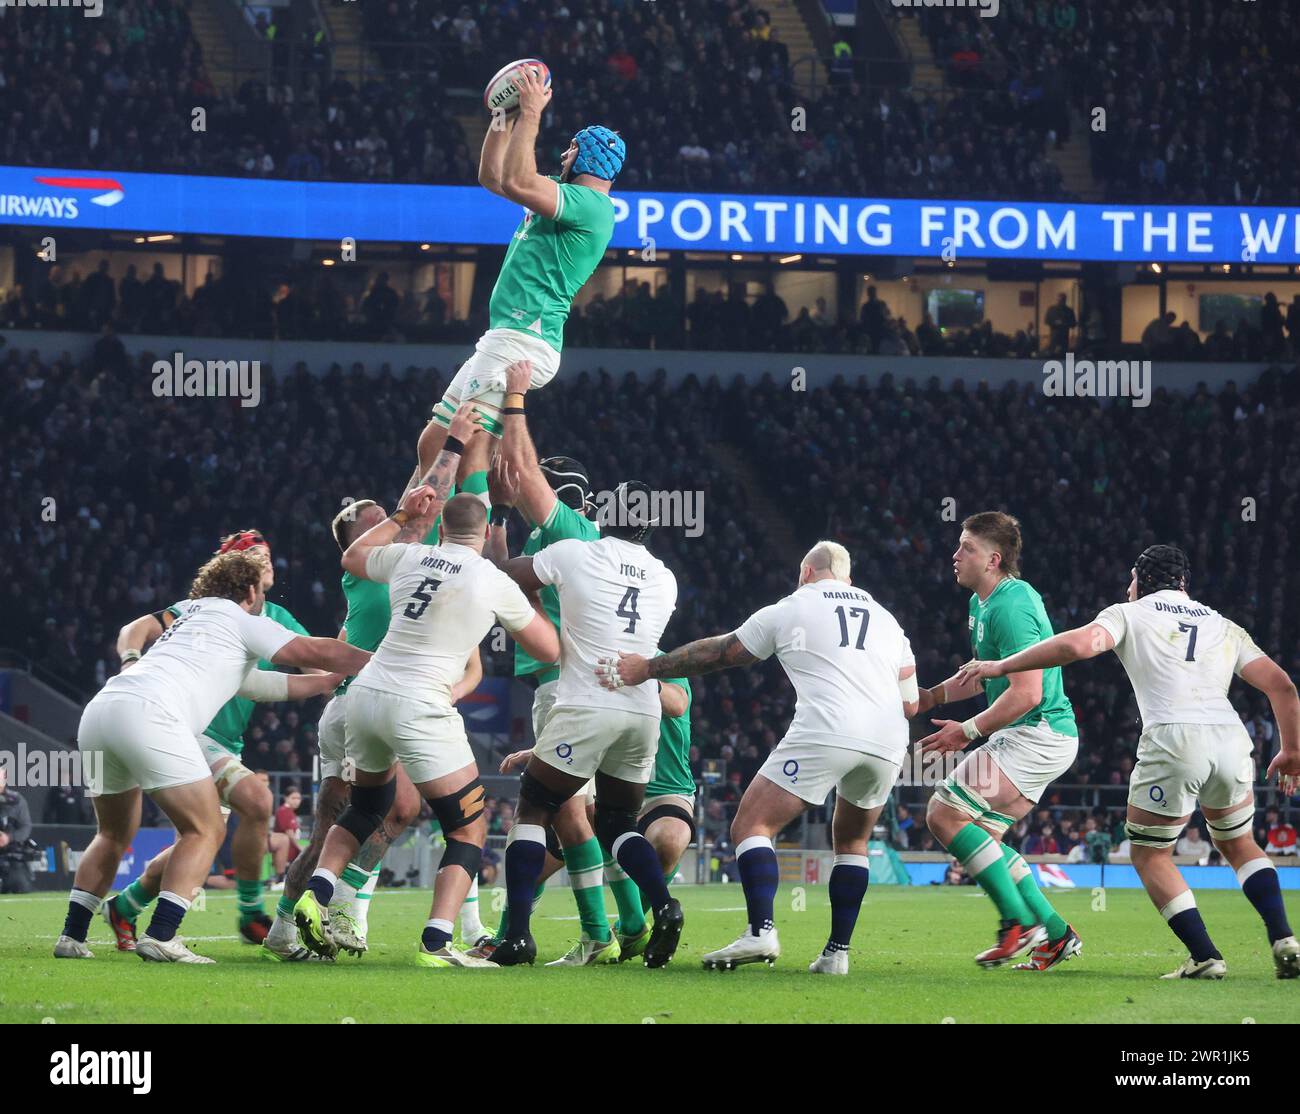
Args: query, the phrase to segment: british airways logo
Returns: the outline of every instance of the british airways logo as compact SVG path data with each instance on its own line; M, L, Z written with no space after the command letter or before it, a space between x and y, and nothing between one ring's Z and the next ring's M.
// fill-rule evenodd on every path
M120 182L113 178L76 176L72 177L36 177L35 183L57 190L77 192L64 195L12 193L0 194L0 216L18 216L44 218L52 220L77 220L82 199L79 195L87 191L96 191L88 198L92 204L107 208L117 205L126 195Z

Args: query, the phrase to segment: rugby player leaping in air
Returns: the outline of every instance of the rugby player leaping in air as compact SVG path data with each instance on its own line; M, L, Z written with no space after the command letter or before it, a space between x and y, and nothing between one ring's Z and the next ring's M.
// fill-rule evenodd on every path
M482 427L498 439L501 435L500 413L506 405L506 367L518 360L532 361L532 389L546 385L558 371L565 324L573 299L601 261L611 238L615 221L609 190L627 155L624 140L607 127L591 124L577 133L564 154L559 175L546 177L537 171L535 148L542 114L550 101L553 91L527 66L515 75L520 90L518 111L488 128L481 154L479 181L485 188L528 209L513 235L489 303L489 328L450 385L419 440L420 476L430 469L444 443L451 418L462 403L472 402Z

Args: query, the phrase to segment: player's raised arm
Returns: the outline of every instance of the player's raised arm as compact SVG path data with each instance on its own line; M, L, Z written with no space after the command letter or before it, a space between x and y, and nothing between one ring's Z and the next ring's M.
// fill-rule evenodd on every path
M486 131L481 151L478 178L480 184L494 194L504 196L502 185L505 154L508 142L514 126L517 113L501 114L494 113L492 122Z
M540 174L537 169L535 149L542 113L551 99L552 90L531 67L522 67L515 78L519 88L519 112L515 125L508 134L502 168L501 195L548 219L554 219L559 209L559 186L557 182Z
M524 400L532 379L533 367L528 360L519 360L508 366L505 404L502 414L503 432L501 453L517 480L517 506L534 526L546 523L557 501L557 496L541 469L538 456L528 428L524 408Z
M517 476L509 464L503 452L499 451L492 461L488 476L488 495L491 507L488 534L482 554L497 567L502 569L509 559L507 526L511 509L515 506L519 493L519 486Z

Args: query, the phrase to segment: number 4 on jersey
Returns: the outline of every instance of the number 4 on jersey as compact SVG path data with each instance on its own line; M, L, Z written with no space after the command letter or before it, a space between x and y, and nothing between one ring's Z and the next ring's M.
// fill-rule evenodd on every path
M636 622L641 618L636 608L640 592L638 587L629 586L626 591L616 611L617 616L630 620L627 626L622 633L635 633Z

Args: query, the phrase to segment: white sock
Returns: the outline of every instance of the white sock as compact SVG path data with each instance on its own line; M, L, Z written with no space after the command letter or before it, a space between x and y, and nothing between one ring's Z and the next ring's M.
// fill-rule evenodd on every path
M460 911L459 917L462 940L468 943L472 943L485 932L480 916L479 907L479 889L477 877L471 881L470 888Z

